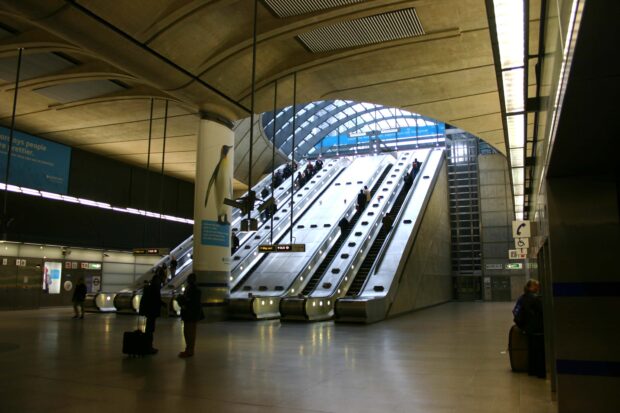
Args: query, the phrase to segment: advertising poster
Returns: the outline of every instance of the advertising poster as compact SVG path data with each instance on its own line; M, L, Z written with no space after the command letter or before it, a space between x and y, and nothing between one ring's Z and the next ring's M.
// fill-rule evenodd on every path
M68 181L71 151L70 147L49 141L18 131L13 131L9 184L61 194L66 194L68 189ZM0 126L0 171L5 171L9 145L10 130Z
M47 291L50 294L59 294L61 289L61 282L62 262L44 262L43 286L43 290Z

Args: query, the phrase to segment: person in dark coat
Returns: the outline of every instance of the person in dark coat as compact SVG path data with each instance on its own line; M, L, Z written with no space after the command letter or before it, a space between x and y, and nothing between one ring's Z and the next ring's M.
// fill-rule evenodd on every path
M540 378L546 378L544 338L543 307L542 302L538 294L540 287L538 281L534 280L529 280L524 287L524 293L518 300L514 310L515 322L526 334L528 339L528 374L532 376L536 376Z
M361 189L357 196L357 211L360 213L365 209L367 201L367 198L365 194L363 189Z
M233 232L231 234L231 255L235 253L239 248L240 244L240 241L235 230L233 230Z
M149 284L144 288L139 308L139 314L146 317L146 322L145 331L150 347L150 354L155 354L159 351L153 347L153 340L156 323L156 319L161 315L161 309L164 304L161 299L161 295L160 291L163 280L165 277L165 271L162 267L158 267Z
M196 275L192 272L187 279L187 285L183 294L177 298L181 308L181 317L183 321L183 325L184 337L186 346L185 351L180 352L178 356L182 358L192 357L194 354L196 335L197 323L205 318L202 308L201 295L201 291L196 285Z
M174 278L176 274L176 270L178 265L178 262L174 254L172 254L171 256L170 254L169 267L169 279L170 279Z
M87 292L87 288L84 282L84 278L79 278L77 284L73 293L72 299L74 311L75 314L73 318L77 318L84 319L84 303L86 296Z

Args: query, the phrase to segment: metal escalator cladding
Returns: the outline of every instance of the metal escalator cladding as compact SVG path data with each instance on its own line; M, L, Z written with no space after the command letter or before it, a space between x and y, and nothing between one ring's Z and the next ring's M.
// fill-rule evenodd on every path
M352 218L348 225L348 230L343 230L338 239L334 244L312 276L304 288L301 293L304 296L309 295L316 287L341 247L348 237L352 228L353 229L364 211L358 211ZM370 191L372 200L375 194L394 165L389 164L385 169L380 177Z
M396 199L390 211L386 216L389 221L383 223L381 228L369 250L364 260L360 266L347 292L346 296L355 296L359 294L365 282L377 256L391 228L391 223L393 223L395 218L402 207L404 201L412 186L407 187L403 187Z
M242 244L232 257L231 280L230 278L234 292L236 286L241 280L240 275L246 276L247 271L259 262L258 254L257 250L259 245L270 239L271 231L270 225L261 225L258 230L253 236L247 235L244 239L245 243ZM295 191L296 196L304 196L296 201L294 218L297 220L309 206L313 201L339 174L345 162L340 161L330 163L317 172L309 182L301 188ZM284 202L279 201L278 205L285 205L274 216L274 243L280 238L280 234L287 230L290 223L290 214L288 204L290 197L290 189L287 189L286 198ZM319 194L315 194L318 189ZM265 224L269 223L268 219Z
M326 185L310 202L307 208L300 214L296 218L294 215L294 224L301 220L305 215L311 208L316 201L320 199L325 192L330 188L332 182L338 179L341 174L347 169L345 167L335 174L335 176L331 180L330 184ZM252 275L261 264L270 254L268 253L263 253L261 257L252 266L246 273L241 280L239 280L232 290L232 292L236 292L240 290L245 281L252 276ZM274 239L274 244L284 239L288 235L288 231L285 231L278 239Z
M306 228L302 229L295 229L293 233L296 243L306 243L306 253L269 254L255 269L251 277L246 278L232 294L231 299L246 297L250 293L265 297L274 297L289 294L296 295L305 285L307 278L300 274L306 271L311 271L312 267L318 265L336 239L331 239L330 232L337 237L336 226L343 216L350 215L357 194L360 189L357 185L334 185L338 182L333 182L302 218L299 224L303 224ZM338 180L341 184L359 180L374 182L381 173L388 160L385 156L355 158ZM317 224L317 228L310 228L310 224ZM324 228L324 223L329 223L331 227ZM285 291L277 290L277 287L284 287ZM284 239L291 234L286 232ZM267 289L260 290L260 286Z

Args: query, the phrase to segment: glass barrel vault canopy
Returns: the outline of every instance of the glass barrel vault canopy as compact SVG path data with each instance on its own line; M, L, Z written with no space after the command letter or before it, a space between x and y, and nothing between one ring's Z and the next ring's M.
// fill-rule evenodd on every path
M390 150L406 149L404 147L426 146L443 144L445 137L445 124L404 110L369 103L339 100L324 100L296 106L297 112L295 122L295 158L299 159L305 156L313 157L322 154L336 154L341 151L348 152L381 147ZM293 139L293 107L289 106L275 112L275 146L291 158ZM266 136L272 141L274 134L274 112L267 112L262 114L262 123Z

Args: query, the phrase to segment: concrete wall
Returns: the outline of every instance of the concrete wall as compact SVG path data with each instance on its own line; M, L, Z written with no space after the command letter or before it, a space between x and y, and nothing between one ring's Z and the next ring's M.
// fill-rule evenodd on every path
M446 302L452 300L451 254L450 256L451 245L447 169L447 163L444 162L423 217L415 242L407 261L398 291L388 315L390 317L410 311Z
M483 296L484 300L505 301L515 300L521 293L525 282L526 264L523 260L508 260L508 249L514 249L514 240L512 236L512 221L515 217L512 203L509 171L506 158L500 154L490 154L478 156L480 194L481 230L483 283L484 291ZM525 267L521 270L513 270L505 268L508 263L520 263Z

